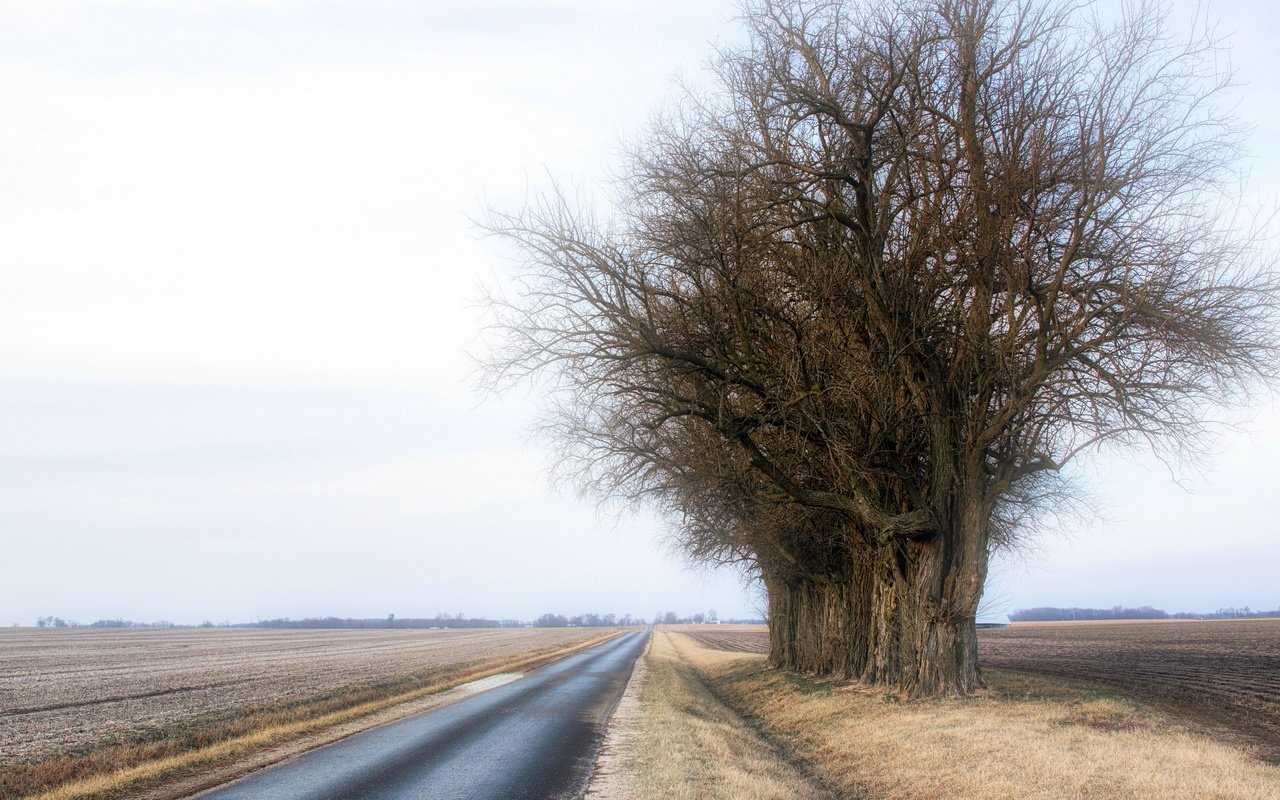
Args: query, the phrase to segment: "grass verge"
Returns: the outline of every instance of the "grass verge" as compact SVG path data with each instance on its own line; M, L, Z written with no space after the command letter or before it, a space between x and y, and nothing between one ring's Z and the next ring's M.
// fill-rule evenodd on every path
M0 798L29 798L33 800L110 800L127 797L175 779L226 766L279 745L359 721L469 682L507 672L528 670L595 645L618 634L611 632L565 646L542 648L518 654L463 663L374 682L357 683L343 689L299 701L242 708L178 725L144 731L134 742L110 743L31 764L0 767ZM379 716L377 724L388 721Z
M671 633L656 631L644 660L643 677L637 688L639 709L620 738L615 761L621 766L603 785L596 781L588 792L589 800L694 800L700 798L740 798L754 800L814 800L828 795L810 782L753 731L748 724L713 695L673 647Z
M681 634L672 634L672 649L697 671L717 697L746 717L793 761L845 796L921 800L1220 800L1272 800L1280 795L1280 768L1251 758L1247 753L1187 731L1174 718L1106 691L1018 673L988 672L989 690L972 698L904 701L890 693L768 669L761 656L712 650Z

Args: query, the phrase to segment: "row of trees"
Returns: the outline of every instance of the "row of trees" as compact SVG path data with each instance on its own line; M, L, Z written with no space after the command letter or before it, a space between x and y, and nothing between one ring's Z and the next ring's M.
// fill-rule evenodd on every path
M453 614L443 613L431 618L398 618L393 613L384 618L340 618L332 616L320 618L308 618L300 619L280 618L247 623L243 627L339 629L400 628L475 628L518 627L523 624L517 620L492 620L484 618L467 618L462 613Z
M1171 615L1172 618L1181 619L1230 619L1253 618L1280 618L1280 607L1270 610L1253 610L1248 606L1240 608L1234 607L1219 608L1213 612L1204 613L1194 612L1179 612Z
M1171 617L1166 611L1148 606L1129 608L1117 605L1110 609L1074 608L1040 607L1029 609L1021 609L1008 615L1011 622L1058 621L1078 620L1085 621L1126 620L1143 619L1166 619Z
M1117 606L1109 609L1041 607L1019 610L1008 615L1012 622L1091 620L1204 619L1280 618L1280 608L1268 611L1254 610L1247 606L1241 608L1229 607L1210 612L1181 612L1171 613L1148 606L1133 608Z
M1113 22L1084 15L1066 0L906 0L894 3L758 0L744 12L750 42L716 54L714 90L697 93L654 123L622 169L613 206L603 215L556 191L517 213L493 212L487 225L519 249L517 289L493 301L505 343L491 357L491 387L541 380L553 398L543 431L561 445L561 473L603 497L648 503L670 516L674 541L695 561L746 568L767 588L772 662L782 667L861 679L915 694L965 694L981 686L974 621L992 551L1016 545L1034 522L1069 496L1062 468L1101 446L1151 445L1167 455L1193 453L1210 407L1237 401L1256 380L1274 378L1275 282L1271 269L1219 223L1239 133L1214 100L1227 82L1212 71L1213 43L1174 41L1154 6L1128 9Z
M742 618L721 620L716 611L712 609L705 613L701 612L686 616L681 616L673 611L661 612L655 615L654 619L656 623L669 624L718 624L722 622L728 624L762 624L763 620L756 618Z
M107 619L100 619L86 625L73 619L69 620L54 616L37 617L36 625L40 628L52 627L59 628L74 628L79 627L102 628L161 628L184 627L166 620L161 620L150 622L140 622L123 618ZM201 627L214 627L214 622L203 622Z
M333 616L296 619L284 618L261 620L249 623L203 622L197 627L251 627L277 629L376 629L399 628L413 629L436 628L486 628L538 626L543 627L567 627L627 626L644 624L646 620L625 614L620 617L612 613L602 615L590 613L567 617L555 614L545 614L532 622L514 619L495 620L484 618L469 618L460 613L454 614L443 613L432 618L397 618L393 613L384 618L341 618ZM76 621L51 616L38 618L37 627L154 628L190 627L166 621L146 623L123 619L103 619L85 626Z
M73 619L69 621L59 617L51 616L46 616L37 618L37 627L43 628L48 627L66 628L67 627L79 627L79 623Z
M661 612L655 615L654 619L656 623L669 624L717 624L719 620L717 612L713 609L705 613L698 613L685 617L681 617L674 611Z
M567 616L550 613L544 614L531 622L513 619L493 620L485 618L466 618L462 613L452 614L442 614L432 618L398 618L393 614L383 618L358 619L330 617L293 620L287 618L261 621L251 624L256 627L281 628L476 628L525 627L531 624L536 627L593 627L630 626L644 623L643 619L634 618L629 614L622 615L589 613Z
M620 617L611 613L601 615L592 613L588 613L570 616L548 613L540 616L532 623L536 627L604 627L640 625L645 624L645 620L641 618L634 618L629 614L625 614Z

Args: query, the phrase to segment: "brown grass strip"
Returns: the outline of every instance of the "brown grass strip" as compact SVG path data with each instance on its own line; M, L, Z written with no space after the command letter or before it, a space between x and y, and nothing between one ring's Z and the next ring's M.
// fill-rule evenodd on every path
M486 659L422 671L386 680L360 683L301 701L253 706L144 733L151 740L112 744L51 758L40 763L0 766L0 798L7 800L114 800L202 770L228 765L271 747L330 729L473 681L506 672L529 670L598 644L619 634L611 632L565 646L539 649L512 656Z
M904 701L885 692L768 669L762 657L710 649L684 635L672 634L676 651L694 667L720 699L750 720L794 762L805 764L818 779L847 796L923 800L1274 800L1280 795L1280 767L1254 759L1244 751L1190 732L1176 719L1110 691L1024 674L991 671L987 675L992 688L980 696L962 699Z
M716 698L673 649L670 634L658 630L645 657L643 676L638 688L639 709L626 732L612 740L617 744L606 780L593 781L588 800L703 800L707 798L755 800L814 800L829 796L778 755L777 751L757 735L745 721Z

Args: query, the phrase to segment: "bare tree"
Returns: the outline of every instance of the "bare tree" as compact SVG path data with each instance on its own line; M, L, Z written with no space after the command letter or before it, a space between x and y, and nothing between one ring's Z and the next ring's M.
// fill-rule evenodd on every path
M745 564L762 576L769 594L772 660L781 666L850 676L919 694L966 693L981 685L974 622L991 550L1016 540L1019 519L1056 497L1061 468L1102 442L1177 450L1204 432L1206 412L1273 374L1276 289L1270 266L1220 224L1217 204L1237 153L1237 131L1214 105L1225 82L1208 68L1213 42L1177 43L1162 32L1158 8L1129 7L1115 25L1081 16L1068 3L1003 0L910 0L882 10L840 2L765 2L748 8L749 45L719 55L720 92L693 98L655 126L631 159L612 218L605 223L556 194L516 215L493 214L489 228L519 244L525 257L520 295L500 305L507 346L492 359L493 382L549 374L560 400L547 428L566 446L563 466L587 487L612 496L652 499L678 516L677 537L694 558Z

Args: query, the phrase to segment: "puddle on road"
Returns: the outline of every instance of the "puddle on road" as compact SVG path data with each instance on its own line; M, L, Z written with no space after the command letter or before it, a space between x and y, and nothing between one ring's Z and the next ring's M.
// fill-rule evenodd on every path
M489 677L469 682L458 686L450 690L450 694L456 693L470 695L501 686L514 681L522 677L524 673L501 673Z

